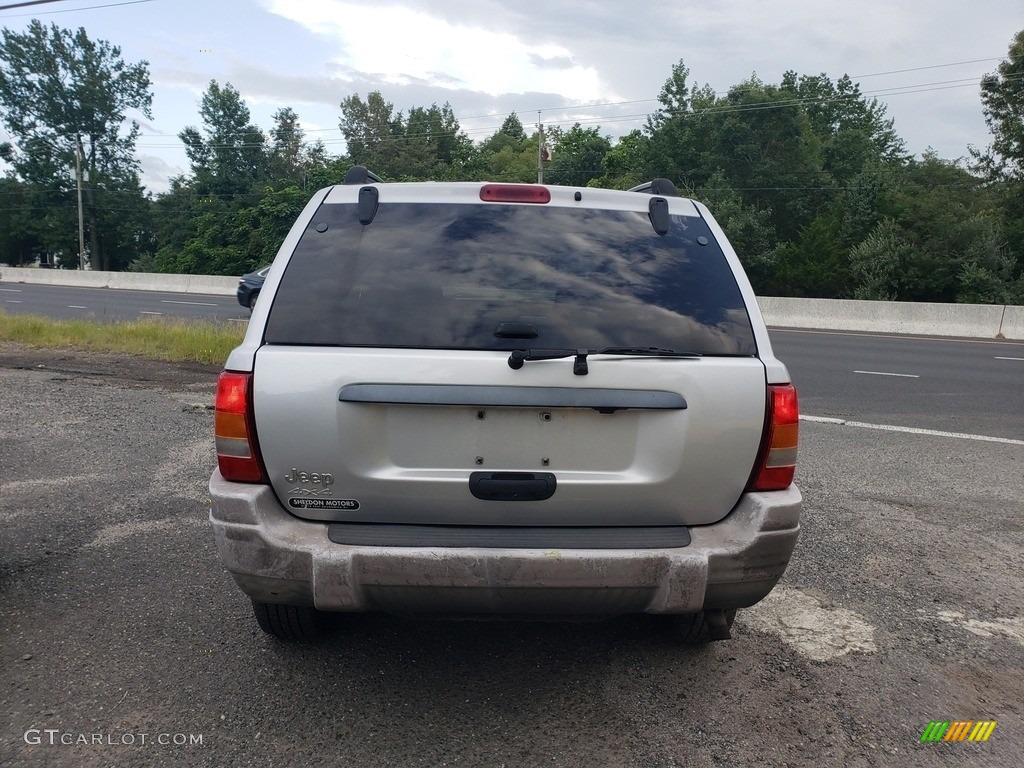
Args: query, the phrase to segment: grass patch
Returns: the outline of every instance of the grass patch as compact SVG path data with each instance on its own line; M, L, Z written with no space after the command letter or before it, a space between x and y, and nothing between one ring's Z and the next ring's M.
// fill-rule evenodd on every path
M63 349L114 354L125 354L172 362L193 362L222 365L231 350L241 342L246 328L240 324L215 323L201 320L148 318L129 321L101 322L67 319L53 319L38 315L5 313L0 309L0 341L14 342L28 347Z

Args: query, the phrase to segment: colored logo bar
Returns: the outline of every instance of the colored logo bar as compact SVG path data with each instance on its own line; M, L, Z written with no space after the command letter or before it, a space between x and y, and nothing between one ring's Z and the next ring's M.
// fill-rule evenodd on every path
M920 738L920 742L959 742L964 741L983 742L988 740L997 724L997 721L931 721L924 730Z

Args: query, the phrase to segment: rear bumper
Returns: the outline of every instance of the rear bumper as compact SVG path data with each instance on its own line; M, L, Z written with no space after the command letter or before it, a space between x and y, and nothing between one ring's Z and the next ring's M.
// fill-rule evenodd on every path
M713 608L734 609L752 605L767 595L786 569L798 537L801 494L795 486L784 491L745 494L729 516L714 525L690 527L691 543L687 547L658 549L529 549L350 546L330 542L326 524L296 519L280 505L270 487L228 482L216 470L210 480L211 518L220 559L243 591L258 602L305 604L327 611L387 611L403 613L561 614L690 613Z

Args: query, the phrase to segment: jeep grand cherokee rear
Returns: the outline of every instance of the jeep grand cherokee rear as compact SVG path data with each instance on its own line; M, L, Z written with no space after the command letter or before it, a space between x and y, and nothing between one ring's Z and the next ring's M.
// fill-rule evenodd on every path
M273 263L243 342L228 358L215 401L218 466L211 479L211 518L221 559L245 594L250 595L261 628L284 639L308 636L324 611L387 611L406 614L611 615L638 612L672 615L682 637L695 640L727 638L735 610L760 601L781 577L797 540L801 497L793 482L797 440L797 398L785 367L775 359L751 287L721 229L704 206L678 196L663 179L637 191L479 183L384 183L357 167L343 184L318 192L301 214Z

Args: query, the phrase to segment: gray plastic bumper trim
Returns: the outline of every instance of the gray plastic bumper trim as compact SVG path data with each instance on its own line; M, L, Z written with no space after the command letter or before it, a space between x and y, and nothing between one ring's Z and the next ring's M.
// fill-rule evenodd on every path
M502 526L448 526L392 524L336 523L328 525L328 539L339 544L362 546L426 547L462 548L467 547L526 549L642 549L687 547L691 542L688 528L681 526L629 527L524 527Z

